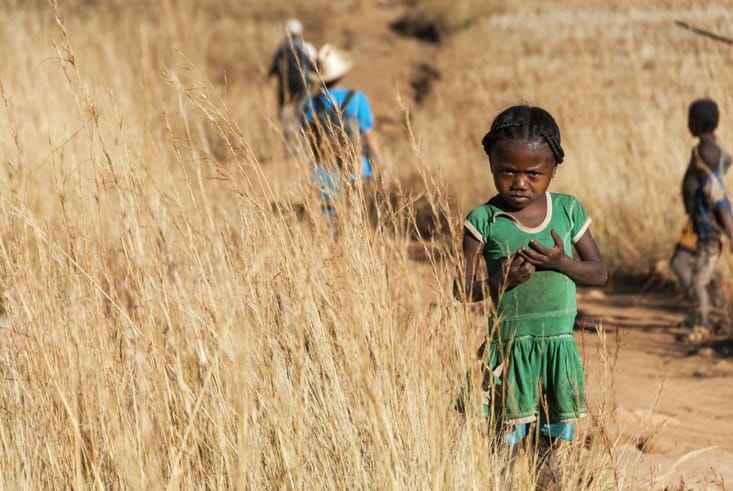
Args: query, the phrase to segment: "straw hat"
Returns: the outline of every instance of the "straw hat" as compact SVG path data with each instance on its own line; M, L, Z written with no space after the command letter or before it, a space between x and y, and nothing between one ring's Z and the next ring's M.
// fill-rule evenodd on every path
M318 52L317 61L319 73L315 78L327 83L340 78L350 71L353 66L353 60L350 54L344 51L338 49L332 45L327 43L322 46Z

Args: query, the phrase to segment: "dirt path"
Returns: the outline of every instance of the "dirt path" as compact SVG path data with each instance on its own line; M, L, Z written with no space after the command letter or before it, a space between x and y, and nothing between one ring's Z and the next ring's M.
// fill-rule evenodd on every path
M422 42L416 39L400 35L389 26L396 21L405 13L407 7L399 2L381 1L359 2L359 7L347 13L339 10L330 13L326 22L321 18L306 19L307 23L314 26L310 40L319 46L327 41L347 50L353 55L355 62L354 68L343 80L344 85L363 91L369 99L375 115L377 127L382 137L388 139L394 135L404 136L402 110L396 100L398 93L408 101L413 99L415 89L412 84L421 69L432 64L440 47L438 44Z
M721 340L690 345L679 339L685 332L674 325L684 316L677 300L667 294L637 294L607 295L597 291L586 291L579 294L579 308L584 325L601 327L605 337L590 326L578 334L578 340L583 348L589 382L588 396L591 406L606 400L613 409L612 432L616 439L616 454L626 467L627 478L641 486L656 477L655 488L662 489L669 484L674 490L683 481L688 489L723 489L723 483L733 484L733 347L733 342ZM614 362L610 379L605 372L601 353L608 353Z

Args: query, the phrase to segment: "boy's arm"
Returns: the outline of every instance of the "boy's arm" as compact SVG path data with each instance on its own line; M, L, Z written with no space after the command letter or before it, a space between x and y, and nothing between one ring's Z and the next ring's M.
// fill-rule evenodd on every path
M547 248L535 241L530 241L530 246L520 249L520 255L537 267L543 269L551 269L565 274L577 283L592 286L604 286L608 279L608 272L598 247L589 230L587 230L575 244L579 259L568 256L565 252L562 240L554 228L551 232L554 242L553 248Z
M733 248L733 212L731 208L731 204L726 194L722 181L715 176L711 176L702 187L702 191L704 199L710 209L712 209L715 219L725 234L731 241L731 248Z
M697 174L697 172L694 166L694 154L691 158L682 180L681 189L682 199L686 214L692 215L694 209L695 195L697 190L700 185L700 180Z
M733 213L730 202L726 199L715 207L715 214L717 219L722 226L724 232L730 241L731 250L733 250Z

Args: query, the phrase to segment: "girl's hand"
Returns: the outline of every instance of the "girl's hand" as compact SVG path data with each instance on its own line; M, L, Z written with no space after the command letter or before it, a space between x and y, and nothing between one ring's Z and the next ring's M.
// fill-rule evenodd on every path
M506 278L505 283L505 287L509 289L527 281L532 277L536 269L534 265L527 261L524 257L519 254L515 254L512 258L506 258L502 264L501 272L502 276Z
M554 229L550 231L554 241L553 247L549 248L544 247L538 242L534 240L530 241L529 248L525 247L519 250L518 254L528 262L540 269L550 269L558 271L563 271L565 266L570 258L565 252L564 245L558 233Z

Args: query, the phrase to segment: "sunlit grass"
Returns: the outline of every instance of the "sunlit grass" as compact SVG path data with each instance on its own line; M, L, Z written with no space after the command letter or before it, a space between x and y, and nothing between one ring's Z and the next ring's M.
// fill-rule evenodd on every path
M614 271L638 270L670 253L681 217L677 190L692 140L685 132L686 103L701 94L716 97L722 108L721 141L733 143L733 129L725 123L731 100L726 50L665 23L673 14L635 14L623 3L609 7L616 13L610 26L587 12L547 13L542 5L465 22L449 18L450 35L436 64L443 78L422 107L404 98L394 108L406 121L387 150L403 183L375 226L357 198L343 205L339 238L335 241L308 178L307 163L284 152L270 87L263 83L267 51L278 42L281 19L292 14L316 17L319 8L344 13L327 1L292 7L287 2L159 2L63 2L56 13L46 2L9 2L3 7L0 146L4 167L0 196L3 403L0 408L0 474L7 487L250 488L502 488L498 476L507 456L491 447L485 421L458 413L454 406L483 335L485 320L480 307L455 303L451 291L462 215L491 194L490 176L478 142L496 112L509 103L525 101L545 106L559 120L568 156L553 189L579 195L594 218L593 231ZM614 435L607 432L613 409L610 401L596 401L583 438L571 448L567 481L592 489L615 488L623 478ZM416 244L416 209L445 217L447 233ZM721 29L730 23L729 13L702 5L687 16ZM605 380L612 379L613 348L602 345ZM519 465L517 488L530 486L535 476ZM529 32L516 24L526 13L538 26ZM716 77L680 77L686 72L716 73ZM465 1L453 14L468 15Z

